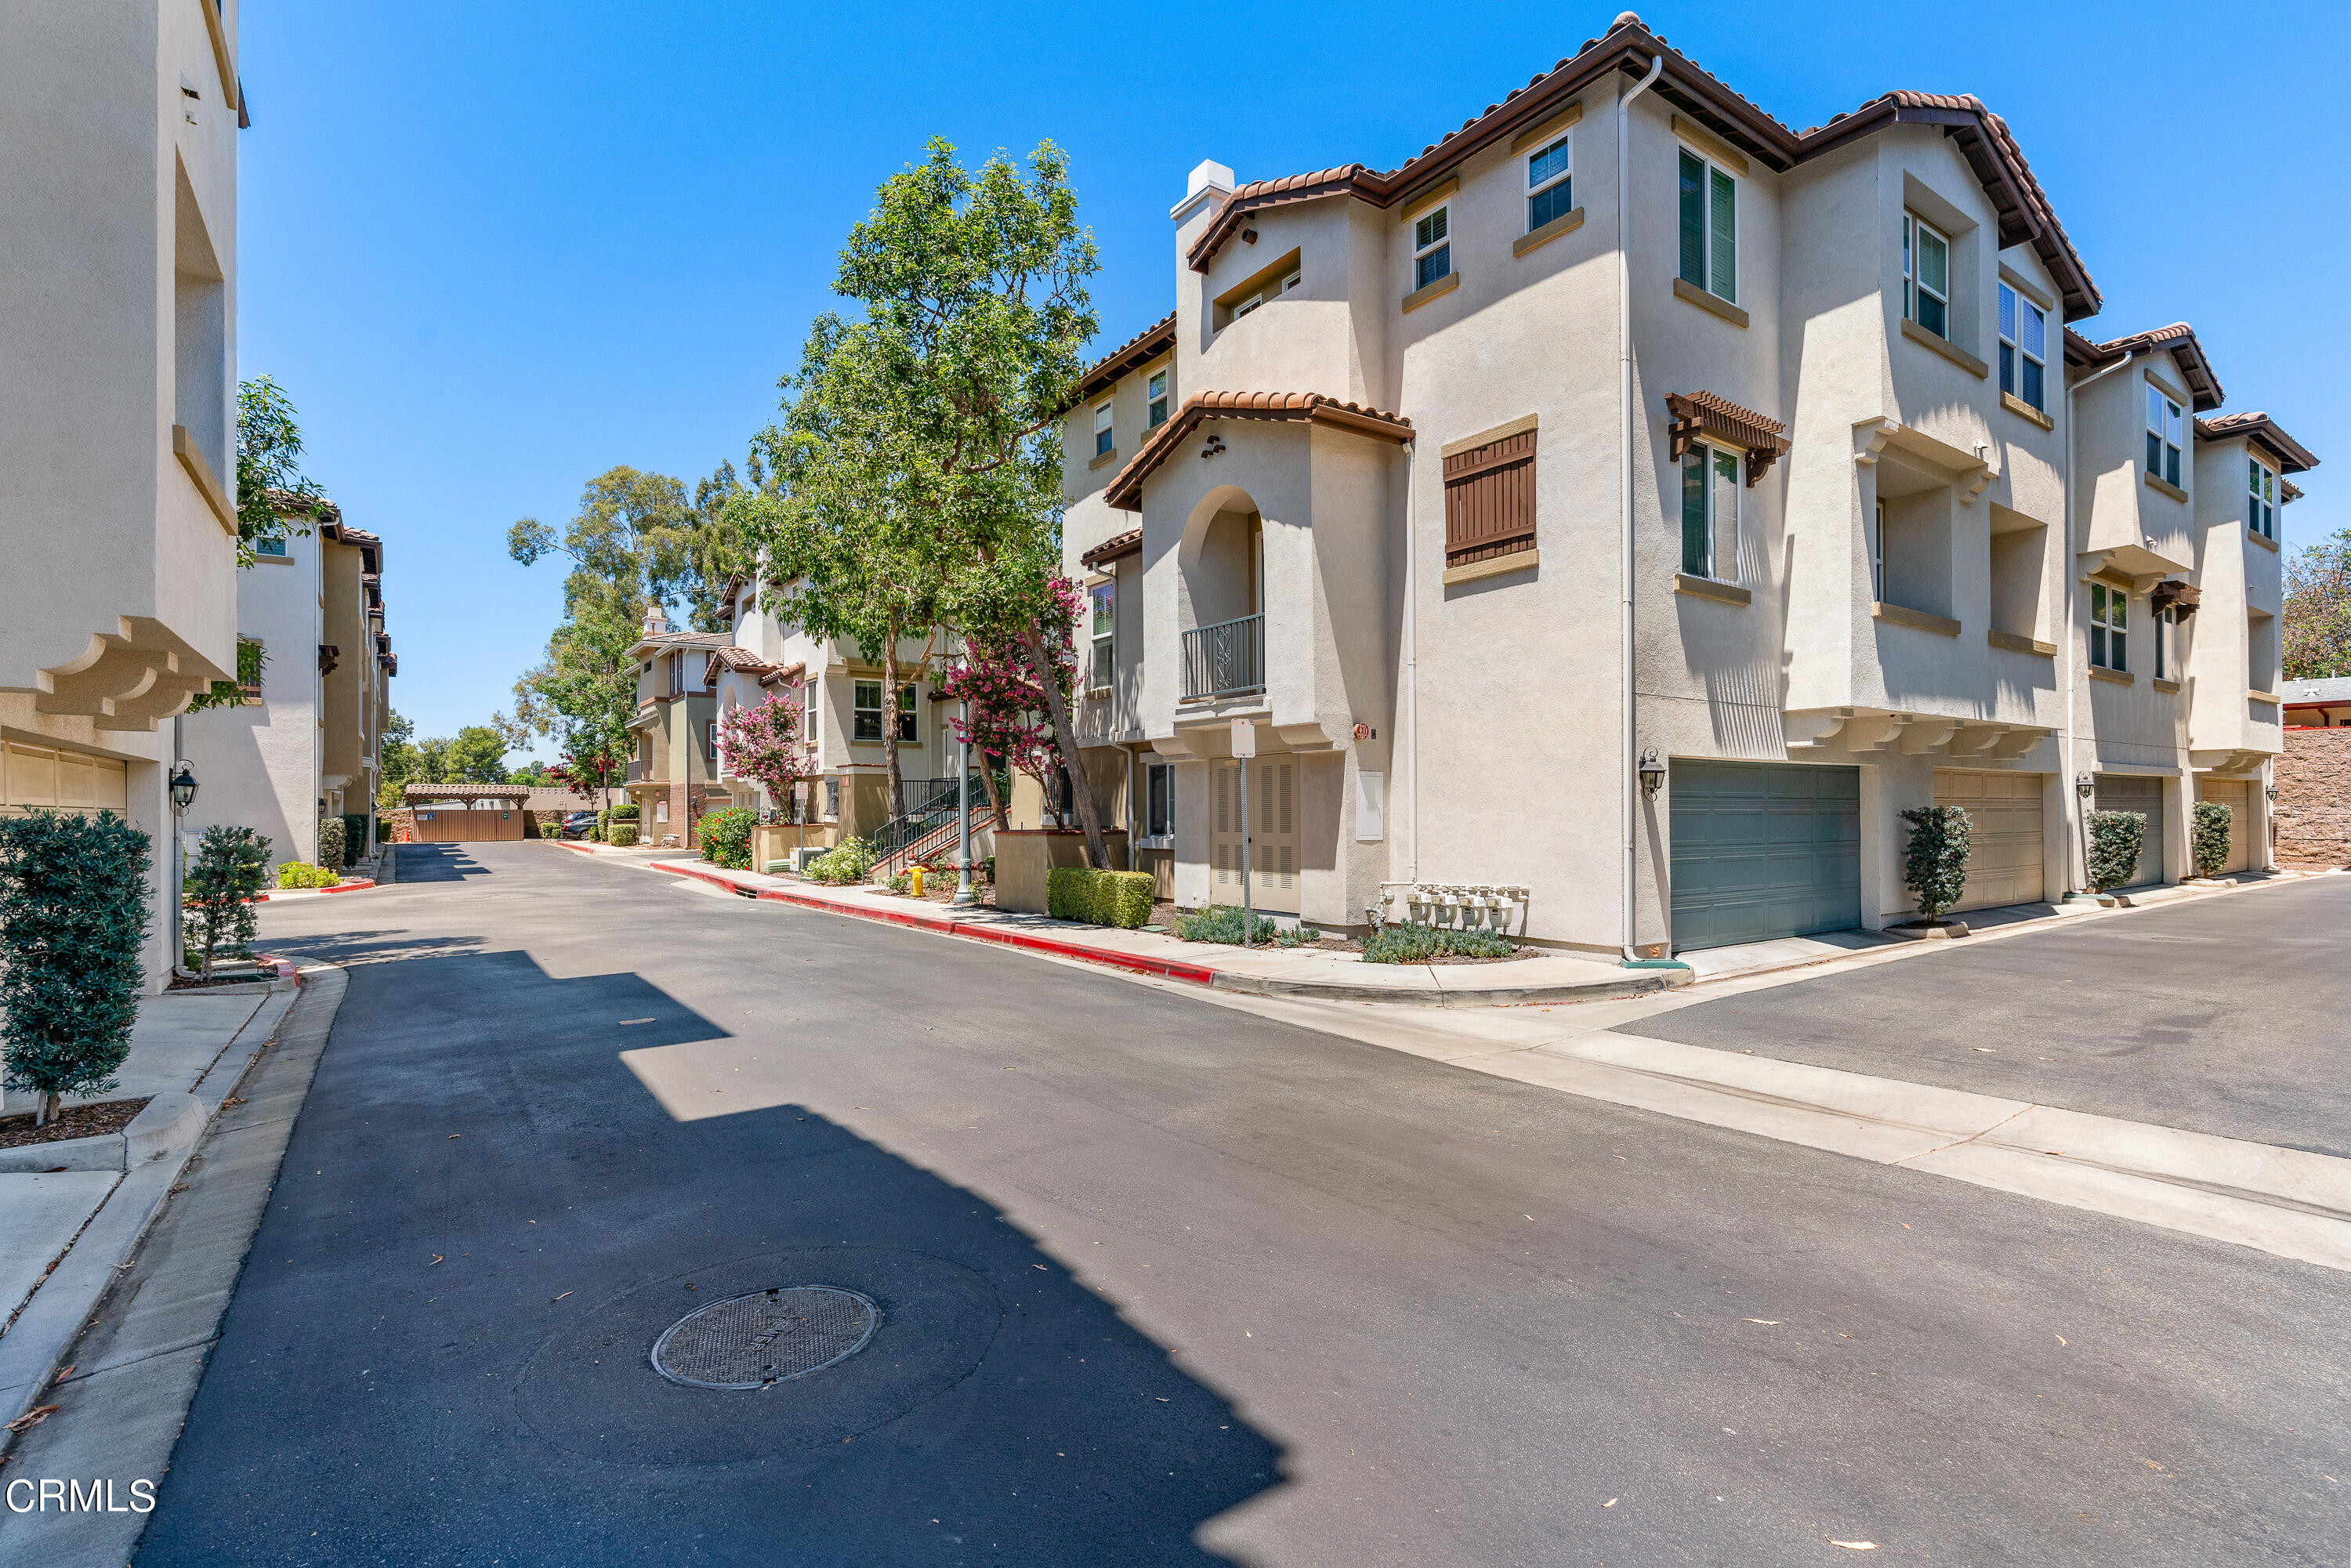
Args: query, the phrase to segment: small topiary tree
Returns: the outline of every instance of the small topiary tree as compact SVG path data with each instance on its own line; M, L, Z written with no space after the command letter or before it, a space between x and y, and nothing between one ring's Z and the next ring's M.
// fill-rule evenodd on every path
M115 1087L115 1073L127 1055L143 974L140 955L148 923L150 838L109 811L91 819L46 812L0 823L0 1039L5 1039L5 1087L37 1093L37 1125L55 1119L62 1095L102 1093Z
M1971 834L1970 820L1964 809L1954 806L1932 806L1904 810L1900 816L1911 828L1904 862L1904 879L1924 922L1933 925L1962 895L1970 856Z
M2108 810L2091 810L2086 818L2089 835L2087 877L2092 891L2101 893L2136 881L2137 867L2147 820L2143 813Z
M742 870L749 867L750 843L757 813L744 807L730 807L707 814L699 824L703 860L724 868Z
M254 899L270 882L270 840L247 828L217 826L206 830L200 841L196 861L183 881L188 933L200 957L200 975L209 978L218 949L242 950L255 934Z
M318 865L329 868L340 868L347 862L345 827L340 816L323 819L319 825Z
M2199 801L2193 809L2192 837L2193 854L2199 875L2209 878L2217 875L2229 860L2232 809L2219 801Z
M618 848L634 847L638 841L638 829L634 823L623 822L615 825L609 830L611 845Z

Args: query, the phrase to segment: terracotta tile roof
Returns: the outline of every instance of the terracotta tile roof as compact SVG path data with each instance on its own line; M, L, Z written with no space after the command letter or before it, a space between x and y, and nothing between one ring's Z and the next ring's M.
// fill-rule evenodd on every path
M1083 370L1079 384L1056 412L1063 413L1113 385L1121 378L1174 347L1176 340L1176 317L1173 311Z
M2068 328L2064 336L2068 362L2088 368L2114 363L2132 353L2148 350L2168 350L2176 355L2189 383L2190 401L2199 413L2220 408L2226 396L2190 325L2180 322L2100 342L2090 340Z
M2244 437L2269 451L2285 473L2302 472L2317 465L2320 460L2279 427L2265 412L2249 411L2194 420L2198 438L2210 441Z
M403 798L411 801L423 800L490 799L525 800L533 793L533 786L515 784L490 784L459 781L441 784L409 784L403 787Z
M770 666L758 676L761 686L771 686L793 684L800 680L806 672L805 663L801 662L787 666Z
M1414 432L1410 420L1399 414L1364 407L1316 393L1201 391L1187 396L1178 413L1153 434L1105 488L1105 498L1113 508L1140 511L1142 482L1159 467L1203 421L1209 419L1318 423L1400 443L1412 439Z
M1250 216L1270 208L1336 195L1361 193L1377 204L1380 193L1370 183L1372 172L1360 162L1341 167L1244 183L1224 198L1213 221L1189 249L1186 259L1195 271L1207 271L1208 262L1228 238L1242 228Z
M1079 558L1081 565L1091 568L1111 562L1129 555L1141 553L1141 528L1137 528L1114 536L1083 552Z
M715 648L731 645L731 636L725 632L668 632L641 635L630 651L632 657L646 650L660 651L697 648Z
M2304 492L2289 480L2281 480L2282 504L2290 504L2302 498Z
M749 650L737 645L729 644L714 649L705 667L705 684L714 685L722 668L754 677L763 687L782 685L796 680L805 672L804 662L784 666L760 659Z

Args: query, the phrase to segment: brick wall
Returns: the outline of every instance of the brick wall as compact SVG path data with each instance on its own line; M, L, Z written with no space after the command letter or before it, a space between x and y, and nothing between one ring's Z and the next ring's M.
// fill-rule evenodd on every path
M2273 810L2279 863L2289 866L2351 866L2351 727L2289 728L2284 731L2284 749L2274 764L2274 779L2280 793Z

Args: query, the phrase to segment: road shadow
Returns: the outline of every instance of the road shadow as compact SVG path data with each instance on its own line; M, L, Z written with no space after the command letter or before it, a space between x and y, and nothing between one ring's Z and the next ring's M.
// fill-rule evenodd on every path
M792 1051L789 1037L739 1038L632 973L553 977L519 952L393 957L352 967L349 992L147 1531L141 1563L279 1562L1206 1564L1228 1561L1197 1543L1202 1525L1280 1484L1280 1448L985 1199L799 1103L680 1118L622 1060L640 1051ZM686 1388L655 1373L648 1355L662 1330L713 1301L792 1285L835 1285L874 1301L881 1322L864 1348L827 1371L757 1391Z
M402 843L394 846L396 885L461 882L491 874L489 869L472 857L462 845L451 843Z

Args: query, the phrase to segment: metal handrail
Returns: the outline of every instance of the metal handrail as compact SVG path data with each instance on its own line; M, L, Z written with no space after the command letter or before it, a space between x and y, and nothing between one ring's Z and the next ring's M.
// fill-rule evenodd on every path
M958 779L903 780L907 800L916 802L905 813L889 820L875 831L872 841L877 865L889 860L954 818L962 797ZM976 772L972 777L970 799L984 805L984 789Z
M1264 690L1263 656L1263 617L1261 612L1183 632L1183 697L1188 699L1222 696Z

